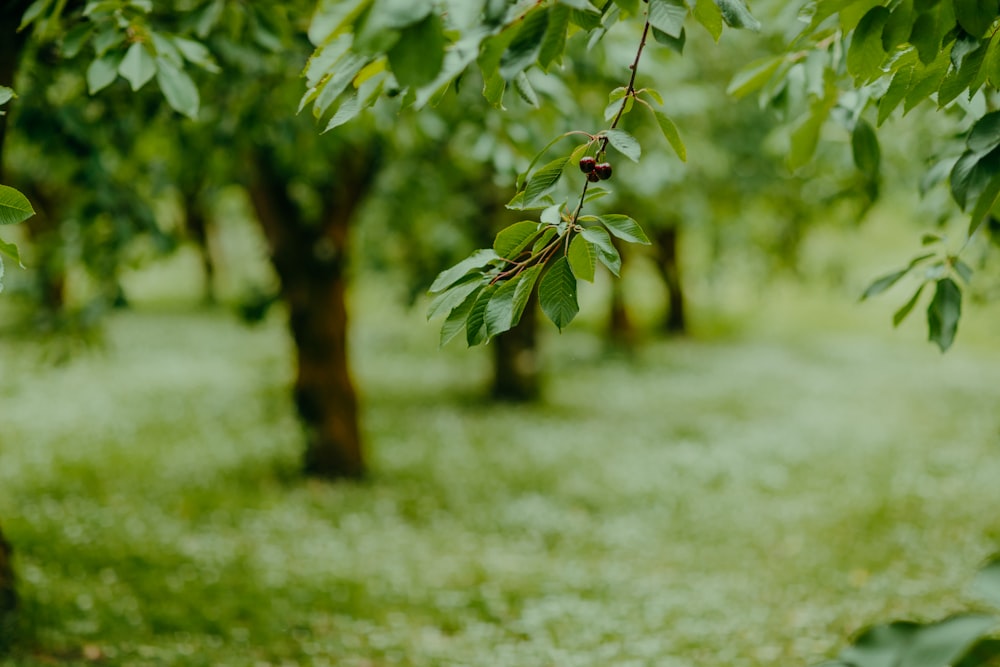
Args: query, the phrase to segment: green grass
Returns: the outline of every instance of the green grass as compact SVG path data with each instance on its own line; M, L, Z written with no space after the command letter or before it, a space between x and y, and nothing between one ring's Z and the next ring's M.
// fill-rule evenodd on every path
M649 344L631 358L608 358L584 325L546 338L547 400L535 407L494 406L482 400L489 371L485 351L435 350L435 332L417 313L394 325L384 298L356 300L356 366L374 475L365 483L331 485L299 478L300 435L288 399L291 353L278 316L259 329L245 329L221 313L147 307L112 319L106 351L82 355L57 368L37 364L42 346L5 340L0 352L0 523L16 548L24 602L23 638L5 665L87 664L89 658L116 665L559 666L808 665L830 654L861 626L894 617L931 618L963 606L962 590L980 560L1000 544L1000 352L978 343L990 323L982 312L966 341L944 357L921 341L919 327L888 333L886 308L835 308L821 319L801 296L761 300L745 337Z

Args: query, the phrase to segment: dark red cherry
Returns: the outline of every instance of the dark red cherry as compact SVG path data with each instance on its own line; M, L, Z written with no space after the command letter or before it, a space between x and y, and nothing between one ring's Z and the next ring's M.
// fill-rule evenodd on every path
M593 172L597 163L595 158L590 156L586 156L581 158L579 162L579 166L581 171L586 174L589 174Z
M595 165L594 169L594 173L596 173L601 180L606 180L610 178L613 171L611 163L604 162Z

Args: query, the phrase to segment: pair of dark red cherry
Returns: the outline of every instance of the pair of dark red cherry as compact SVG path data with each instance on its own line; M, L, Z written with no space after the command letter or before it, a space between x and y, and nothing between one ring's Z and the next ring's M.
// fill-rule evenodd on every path
M579 166L582 172L586 174L589 181L594 182L601 180L606 180L610 178L613 170L611 164L606 162L598 163L594 157L586 156L579 160Z

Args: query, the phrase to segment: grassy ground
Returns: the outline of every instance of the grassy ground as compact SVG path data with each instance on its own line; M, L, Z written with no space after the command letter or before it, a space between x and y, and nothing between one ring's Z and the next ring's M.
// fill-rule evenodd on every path
M111 321L106 351L84 355L61 367L38 366L39 346L6 340L0 348L0 523L17 549L28 635L6 666L103 662L118 665L558 666L809 665L828 655L861 625L897 616L930 618L962 606L962 589L979 561L1000 544L1000 384L1000 353L972 333L943 359L913 331L862 337L851 318L873 319L884 332L887 308L816 320L801 297L761 310L744 338L649 344L632 358L608 358L583 327L546 339L549 379L545 404L522 408L480 402L489 368L481 351L435 350L433 328L414 318L394 327L383 310L357 304L357 367L374 475L364 484L326 485L297 476L300 440L287 397L290 352L279 317L252 331L210 311L140 309ZM776 324L797 308L808 320L791 333Z

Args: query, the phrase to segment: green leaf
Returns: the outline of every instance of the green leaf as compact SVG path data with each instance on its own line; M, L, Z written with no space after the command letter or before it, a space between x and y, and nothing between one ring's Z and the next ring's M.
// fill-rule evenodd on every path
M19 249L17 245L13 243L6 242L2 239L0 239L0 254L6 255L16 261L21 268L25 268L21 258Z
M911 270L911 266L903 269L892 272L877 279L868 286L861 297L862 301L879 294L885 291L895 284Z
M717 43L720 39L723 29L723 17L718 5L712 0L696 0L693 12L695 19L706 29Z
M491 337L509 330L518 324L525 308L530 299L532 290L542 270L542 265L537 265L524 271L512 279L502 284L493 295L486 308L485 317L486 334Z
M852 645L840 652L838 659L846 664L858 667L897 667L903 648L909 644L922 626L912 622L899 621L888 624L866 628L854 641Z
M950 58L947 50L941 50L934 61L921 70L915 70L913 79L904 99L904 114L908 112L938 90L950 67Z
M514 304L514 299L518 286L523 274L519 274L513 278L499 285L497 289L491 294L485 308L483 319L487 339L509 330L513 326Z
M332 74L319 84L320 92L315 102L313 114L317 119L324 115L331 106L357 75L370 61L369 56L348 52L338 59L332 69Z
M466 330L468 318L471 311L484 287L477 285L477 289L471 292L459 305L452 309L442 326L439 344L442 348L462 331Z
M654 115L661 130L670 145L681 160L685 163L687 157L686 148L680 136L677 128L670 118L661 112L653 111Z
M914 0L902 0L893 8L882 32L882 47L885 52L890 53L908 40L914 19Z
M982 569L977 574L972 583L971 588L973 595L985 601L996 608L1000 609L1000 555L992 557Z
M320 0L313 16L308 31L308 36L313 45L319 46L339 32L346 26L352 23L372 4L372 0Z
M648 0L648 22L655 28L676 39L680 37L688 11L687 7L683 0Z
M458 283L438 294L428 306L427 317L428 321L442 312L449 312L463 302L467 296L477 289L484 286L484 282L489 280L480 274L467 274Z
M994 615L978 614L961 614L921 627L901 652L900 667L940 667L944 665L953 665L981 638L995 630L999 621Z
M759 31L761 27L760 22L752 16L746 3L742 0L714 0L726 24L733 28L742 29L748 29L752 31Z
M173 37L171 40L186 60L210 72L217 73L221 71L208 48L201 43L193 40L180 37Z
M615 214L598 216L599 220L608 230L612 234L618 238L627 242L650 245L650 241L637 222L628 216Z
M569 24L570 12L569 8L562 4L552 7L549 14L549 19L544 36L541 43L537 59L539 66L547 72L551 65L559 59L564 52Z
M156 61L142 42L136 42L129 47L117 70L130 84L133 91L139 90L157 74L157 66Z
M431 13L422 20L403 29L398 40L387 53L392 71L401 86L418 88L434 81L441 69L444 61L446 43L441 19L437 14Z
M766 83L785 60L785 55L779 55L762 58L752 62L746 67L740 70L733 78L727 88L727 94L740 98L761 88Z
M587 241L591 243L596 250L598 259L609 269L613 275L618 276L621 268L621 258L608 233L603 229L599 227L585 227L580 233Z
M971 284L973 277L973 269L965 262L956 258L953 261L953 267L956 272L966 284Z
M519 174L516 183L516 189L521 190L528 175L537 163L551 147L566 137L571 136L568 132L553 139L535 155L530 163L523 173Z
M586 238L578 234L573 239L570 244L568 255L569 262L574 275L579 279L585 280L589 282L593 282L595 275L595 271L597 256L597 250Z
M935 256L933 252L914 257L907 266L902 269L892 272L877 279L865 290L860 299L862 301L879 294L890 288L922 262Z
M488 341L488 336L485 321L485 316L487 307L490 301L500 286L496 284L492 284L485 287L479 294L473 306L469 312L466 323L466 340L469 348Z
M199 106L199 97L197 88L189 76L181 69L165 58L159 57L157 61L157 81L162 92L169 105L175 110L193 119L197 118Z
M532 243L540 229L539 223L532 221L521 221L509 226L498 233L495 239L493 247L497 255L504 258L513 259Z
M1000 198L1000 170L993 169L989 175L989 179L984 185L976 201L976 203L970 216L970 221L968 233L970 237L976 232L983 221L997 203ZM985 159L979 163L982 165Z
M997 16L997 3L993 0L954 0L956 19L964 31L977 38L982 38L990 27Z
M626 131L618 129L609 129L603 133L613 147L632 161L637 162L641 155L641 147L638 141Z
M876 6L865 14L854 31L848 51L846 61L848 71L855 79L856 84L866 83L876 78L882 74L881 65L886 56L882 42L882 33L891 13L886 7Z
M526 307L530 300L533 289L543 269L543 265L537 265L528 269L521 273L516 287L512 306L513 310L512 316L511 327L516 326L519 322Z
M35 213L30 203L26 197L18 191L8 186L0 185L0 225L7 225L20 223L34 215Z
M564 157L554 160L538 169L529 181L525 190L523 206L528 207L535 205L554 189L561 176L570 157Z
M92 95L109 86L117 78L118 72L118 67L122 59L122 54L117 52L113 52L104 55L91 62L86 71L86 79L89 93Z
M550 267L541 280L539 287L539 300L541 308L548 318L561 330L571 322L580 310L577 299L577 281L566 257L559 257Z
M83 48L95 30L95 26L90 22L78 24L72 28L62 37L61 50L61 55L68 59L75 58Z
M14 91L10 88L4 86L0 86L0 106L2 106L15 97Z
M866 120L858 119L852 134L852 148L854 162L860 172L873 179L878 176L880 163L880 149L878 139L872 126Z
M893 76L889 86L884 95L878 100L878 114L877 125L881 126L904 99L908 91L913 78L914 70L913 65L900 68Z
M829 81L825 97L814 99L807 114L800 120L791 133L791 149L787 157L789 167L792 171L799 169L811 160L818 144L821 130L837 100L837 96L835 92L829 89Z
M950 2L946 3L942 2L927 10L920 13L914 22L909 41L916 47L921 61L925 64L929 64L937 59L942 50L942 43L945 33L953 27L955 20L953 15L949 17L950 11L953 6Z
M431 293L439 292L453 285L471 270L483 268L499 257L493 249L481 249L474 252L468 257L457 264L439 273L429 289Z
M970 151L977 153L987 153L1000 145L1000 111L993 111L978 119L971 129L966 141L966 144Z
M961 306L962 296L961 291L957 284L948 277L937 281L936 291L927 311L927 316L929 335L929 340L937 344L943 353L953 344L961 314ZM939 664L948 664L947 660Z
M893 326L898 327L906 318L916 305L926 285L926 282L920 286L906 303L893 314Z
M19 26L17 31L22 31L33 22L52 4L52 0L35 0L24 12Z
M683 56L684 47L686 43L686 31L682 28L679 37L674 37L654 27L652 31L654 39L657 43L666 46L678 54ZM631 103L631 97L629 101Z
M499 67L500 75L507 80L511 80L519 73L534 64L540 53L549 21L549 7L540 6L529 12L524 18L519 30L500 60Z
M534 108L540 108L540 104L539 99L525 72L520 72L514 77L513 81L515 90L524 101Z
M565 5L579 11L590 13L600 13L601 10L596 7L588 0L557 0L560 4Z

